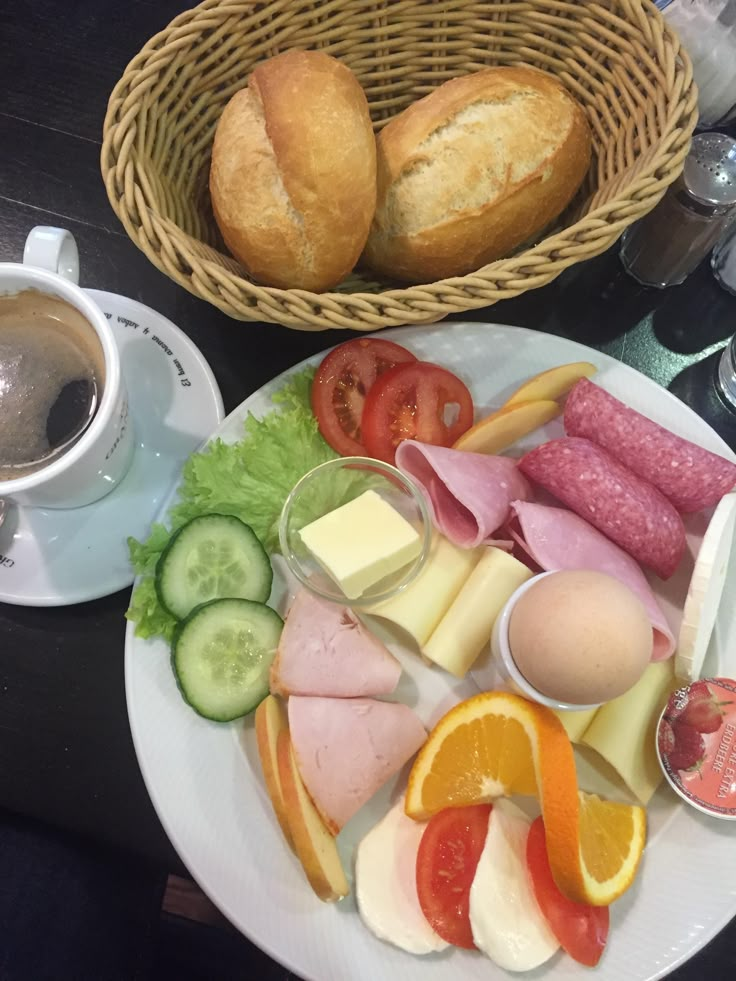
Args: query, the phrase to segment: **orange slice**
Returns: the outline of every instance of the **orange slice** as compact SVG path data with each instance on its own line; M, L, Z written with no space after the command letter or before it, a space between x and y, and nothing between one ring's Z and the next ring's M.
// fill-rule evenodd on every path
M572 746L561 722L551 710L513 694L502 692L483 692L455 706L437 723L418 755L410 773L405 804L406 814L421 821L444 808L492 801L496 797L516 794L537 796L541 806L551 868L559 888L573 901L607 906L631 886L640 861L646 839L646 818L644 808L611 802L579 793Z

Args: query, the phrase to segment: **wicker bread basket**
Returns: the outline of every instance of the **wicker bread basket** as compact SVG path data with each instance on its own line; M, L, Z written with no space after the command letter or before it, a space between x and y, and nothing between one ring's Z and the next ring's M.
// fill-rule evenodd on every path
M345 327L360 330L431 321L455 312L486 306L549 282L568 266L605 251L629 225L653 208L682 167L696 119L696 94L690 62L677 37L649 0L471 2L467 0L272 0L206 0L151 39L131 62L112 92L105 121L101 165L110 201L130 237L157 267L188 290L236 319L274 322L305 330ZM593 130L594 157L586 183L553 230L536 244L468 275L410 288L376 280L359 269L334 291L322 294L264 287L252 282L225 249L213 219L207 188L211 142L222 108L259 61L293 47L323 49L349 64L365 89L376 129L413 101L451 77L491 65L528 63L556 74L584 106Z

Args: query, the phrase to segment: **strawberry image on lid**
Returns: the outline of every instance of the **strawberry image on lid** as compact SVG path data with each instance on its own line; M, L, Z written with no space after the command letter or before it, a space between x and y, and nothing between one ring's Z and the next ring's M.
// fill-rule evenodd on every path
M736 819L736 681L722 678L712 678L696 681L673 692L664 709L657 729L657 753L666 778L675 791L689 803L703 812L722 819Z

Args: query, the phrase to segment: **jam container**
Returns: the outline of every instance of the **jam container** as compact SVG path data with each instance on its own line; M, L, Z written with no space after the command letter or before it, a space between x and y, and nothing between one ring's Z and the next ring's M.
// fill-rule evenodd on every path
M736 820L736 681L717 677L697 681L679 688L672 693L661 715L657 730L657 754L665 776L671 786L683 799L704 813L724 820Z

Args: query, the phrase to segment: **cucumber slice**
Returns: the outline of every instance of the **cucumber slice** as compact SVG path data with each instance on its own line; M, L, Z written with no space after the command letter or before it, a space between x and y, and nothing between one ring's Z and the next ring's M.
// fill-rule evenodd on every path
M172 664L181 691L186 701L201 715L213 721L226 722L240 717L255 709L269 692L269 671L283 627L283 622L276 612L264 604L242 599L217 599L198 607L178 627L172 646Z
M158 560L155 575L155 586L161 605L176 619L184 619L196 607L213 599L224 598L241 598L264 603L270 595L273 573L268 555L250 527L233 515L209 514L194 518L176 532Z

